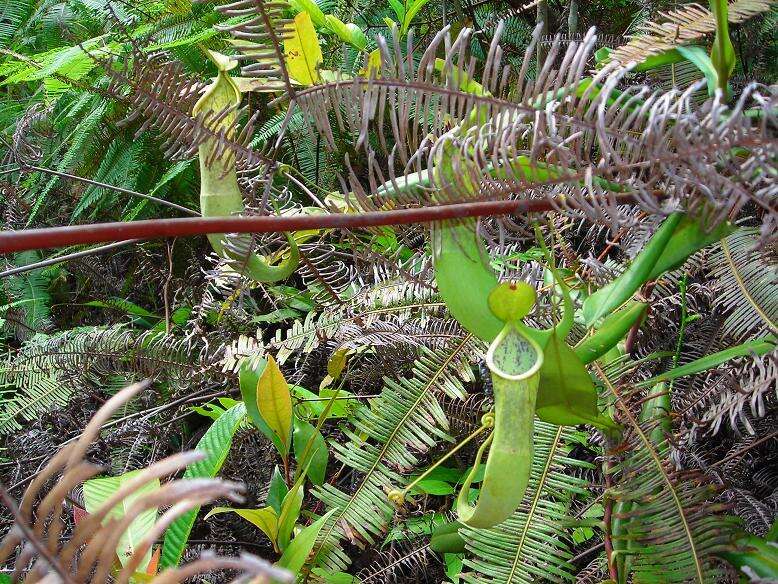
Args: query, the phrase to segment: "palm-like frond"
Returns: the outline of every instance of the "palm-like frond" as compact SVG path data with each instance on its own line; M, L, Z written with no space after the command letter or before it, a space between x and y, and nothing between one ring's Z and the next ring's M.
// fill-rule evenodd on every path
M435 446L439 440L446 439L447 421L436 395L444 394L461 398L465 394L463 382L472 380L470 364L480 352L481 344L469 335L445 348L435 351L423 350L414 364L412 376L398 381L386 378L384 388L371 407L359 408L353 418L354 431L347 431L348 442L333 445L337 459L357 471L359 478L351 492L345 492L327 483L315 490L314 495L335 511L322 529L315 548L314 563L335 570L344 570L351 562L340 546L343 540L374 542L377 535L386 529L394 508L387 496L388 491L405 483L404 474L417 464L417 454Z
M80 390L88 383L123 372L131 373L137 377L156 377L161 375L175 386L181 387L201 376L209 367L216 368L216 363L199 362L196 356L202 350L189 341L155 332L141 333L119 328L101 330L88 328L83 330L76 329L52 336L38 336L25 343L20 350L9 354L0 370L0 384L8 388L0 416L0 433L7 433L21 428L21 422L35 419L42 412L66 403L72 393Z
M609 57L614 61L626 66L631 62L640 62L651 56L667 51L713 33L716 29L715 15L709 10L695 3L689 3L678 9L664 13L660 13L663 18L661 22L648 22L640 27L640 33L633 36L629 42L613 51ZM728 20L732 23L738 23L747 20L760 13L769 11L774 4L774 0L736 0L728 4Z
M623 527L617 537L634 577L642 582L692 582L702 584L713 581L721 574L716 554L727 549L738 523L737 518L726 515L727 506L714 501L717 489L703 473L678 469L670 458L672 436L656 440L654 436L667 412L663 411L641 423L625 401L624 389L617 389L600 368L594 367L609 392L615 399L626 428L626 457L613 468L617 473L617 484L608 495L622 505Z
M740 341L769 333L778 334L778 296L775 292L778 281L778 265L775 251L770 247L760 250L756 249L758 242L758 230L750 228L742 228L720 242L720 249L712 256L712 275L717 278L716 287L715 305L726 317L723 330L734 339Z
M484 73L474 86L475 60L467 53L469 29L452 39L442 30L424 51L418 62L405 58L415 50L410 38L403 48L398 38L380 42L382 68L374 78L333 81L299 91L292 102L305 112L315 133L333 150L343 140L356 142L357 156L346 159L350 200L364 210L512 198L553 199L557 205L612 224L630 220L621 214L615 195L628 195L644 210L654 215L675 204L716 209L712 219L721 222L729 211L752 201L768 212L775 187L767 177L776 146L763 125L751 122L743 112L749 103L764 109L773 98L754 87L729 109L716 99L697 109L693 104L694 86L683 91L653 91L639 87L616 90L626 72L612 65L589 77L585 67L596 38L591 30L581 43L553 43L536 79L525 77L538 30L526 54L516 85L508 89L509 68L500 67L502 56L498 29L484 64ZM732 159L728 153L741 140L756 144L747 160ZM672 190L671 203L659 201Z
M585 481L572 475L569 471L574 468L583 468L590 465L567 457L567 445L576 430L535 421L533 466L530 480L522 504L509 519L494 528L486 529L463 528L459 532L464 536L469 554L464 563L475 571L463 574L465 581L477 584L495 583L506 584L532 583L542 579L553 581L573 580L573 567L569 562L573 555L570 550L567 531L562 525L569 514L570 499L576 495L585 493L587 485Z

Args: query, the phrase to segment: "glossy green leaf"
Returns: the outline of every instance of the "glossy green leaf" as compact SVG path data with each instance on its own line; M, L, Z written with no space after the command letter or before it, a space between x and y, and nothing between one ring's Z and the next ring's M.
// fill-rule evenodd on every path
M558 425L590 424L602 428L616 428L616 424L608 417L599 412L597 401L598 396L590 375L581 361L567 344L556 334L552 334L544 350L544 361L540 371L540 379L536 407L537 415L541 420Z
M439 553L460 553L465 551L465 542L458 530L463 525L457 521L451 521L440 525L434 529L430 541L430 548Z
M85 481L83 485L83 492L85 508L88 513L95 513L128 481L134 478L141 471L134 471L115 477L96 478ZM120 538L117 544L116 552L121 564L125 565L137 549L138 545L153 527L156 521L158 511L155 507L144 511L137 516ZM160 489L160 482L157 478L150 481L126 497L110 511L105 521L122 519L134 503L146 495ZM138 567L138 571L145 571L151 559L152 550L149 549Z
M357 577L342 571L333 572L319 567L314 567L312 570L312 574L318 577L318 579L326 584L359 584Z
M636 384L638 386L650 386L663 381L668 381L682 377L699 373L716 367L732 359L749 355L763 355L775 349L776 345L775 337L769 336L763 338L747 342L706 356L675 368L667 372Z
M272 356L268 356L267 364L258 381L256 393L256 401L259 414L279 439L283 448L280 452L283 457L289 452L291 445L292 417L292 403L289 387L278 365Z
M320 8L317 3L312 0L289 0L289 4L299 12L306 12L310 17L312 21L316 26L321 27L327 26L326 25L325 15Z
M329 456L327 445L320 431L310 423L303 420L295 419L294 424L294 452L298 467L303 468L308 467L308 477L314 485L320 485L324 483Z
M705 77L707 82L709 95L713 95L718 85L718 73L711 59L703 48L695 46L680 46L676 49L684 58L696 66L702 72Z
M442 496L454 493L454 489L452 485L444 481L426 478L420 481L415 485L412 491L424 494Z
M275 510L277 515L280 515L283 501L289 489L277 464L274 468L271 478L266 503Z
M648 279L653 280L658 278L664 273L679 268L694 253L718 241L734 232L737 228L729 222L723 222L713 229L708 231L701 218L693 218L686 216L678 225L666 247L657 261Z
M289 543L296 522L299 517L304 496L304 482L307 471L307 467L297 479L292 487L285 496L281 506L281 511L279 515L279 524L278 543L281 550L285 550Z
M638 302L629 302L623 308L606 317L591 336L584 338L573 350L582 363L587 364L599 358L615 346L625 337L636 321L644 316L647 304Z
M196 449L205 453L207 457L188 466L184 474L184 478L214 477L221 468L229 452L233 437L246 413L245 405L241 403L231 408L216 420L206 432L197 444ZM161 569L177 565L180 560L200 507L196 507L178 518L168 527L165 535L160 563Z
M295 573L299 573L311 552L321 529L329 518L338 509L333 509L301 531L288 546L277 563L278 566L285 568Z
M623 274L587 298L583 305L583 313L587 326L592 326L601 318L612 312L632 297L635 292L649 279L654 267L664 251L674 232L683 217L683 213L674 213L665 220L644 248L633 261Z
M248 414L255 427L257 427L267 438L271 440L276 448L280 452L284 452L284 447L280 438L270 427L260 414L257 402L257 389L259 380L267 365L267 359L245 359L241 364L239 371L239 384L242 397Z
M327 27L343 41L351 45L360 51L365 49L367 45L367 38L362 30L355 23L344 23L336 17L328 14L325 18Z

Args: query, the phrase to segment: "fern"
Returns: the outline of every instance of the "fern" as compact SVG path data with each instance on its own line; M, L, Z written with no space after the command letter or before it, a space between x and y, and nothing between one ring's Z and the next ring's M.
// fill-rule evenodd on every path
M51 327L50 312L51 298L48 291L49 279L44 274L42 269L28 271L19 275L8 278L5 283L7 295L14 305L15 309L20 310L23 315L23 324L28 332L42 332ZM19 267L34 263L40 260L40 254L34 251L15 253L14 264ZM21 337L26 338L27 333Z
M735 340L739 341L755 338L767 333L778 334L778 296L775 292L778 281L778 269L774 252L769 249L762 251L756 249L759 237L758 230L750 228L741 228L721 242L720 248L712 257L712 273L717 280L714 306L727 315L724 325L724 332Z
M638 63L650 56L659 54L713 33L716 29L715 17L711 11L695 3L689 3L678 9L662 14L664 20L660 23L648 22L640 27L642 34L635 34L627 44L617 48L610 54L610 59L623 65L633 61ZM774 0L735 0L729 4L728 18L731 23L739 23L763 12L769 11L774 3Z
M75 329L51 336L39 335L24 343L18 351L9 353L0 372L0 386L9 388L0 413L0 435L20 429L22 420L29 421L58 405L64 405L74 392L82 390L85 384L97 382L106 377L111 377L122 371L131 372L137 377L163 377L175 388L184 387L217 365L194 345L182 339L154 332L140 333L122 328L104 329L85 328Z
M522 505L507 521L491 529L474 529L465 527L459 531L464 536L470 556L465 557L464 564L475 571L463 574L465 581L477 584L494 583L508 584L533 583L543 579L554 581L573 580L574 568L569 562L573 555L569 546L567 532L563 525L568 515L570 499L577 494L586 494L587 482L570 474L570 469L591 467L591 465L568 457L568 443L576 434L575 430L536 421L534 437L535 450L531 478Z
M349 442L334 445L336 459L360 473L360 478L352 493L345 493L329 483L314 490L314 495L335 511L323 528L316 545L313 562L332 570L344 570L350 560L339 545L345 539L374 543L376 536L386 528L394 508L386 496L386 491L405 482L402 473L415 467L418 461L415 452L422 452L437 444L440 439L446 439L447 421L435 395L440 393L462 399L465 393L462 381L473 381L470 362L479 357L481 345L468 334L460 341L438 351L423 350L414 364L412 377L395 381L387 378L380 396L371 406L358 409L352 421L355 431L347 431ZM364 433L367 437L363 440L359 433Z

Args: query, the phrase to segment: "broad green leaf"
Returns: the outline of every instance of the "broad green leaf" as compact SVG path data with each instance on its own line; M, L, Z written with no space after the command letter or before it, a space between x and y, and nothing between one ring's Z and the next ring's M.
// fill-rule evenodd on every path
M290 0L289 4L299 12L306 12L310 17L313 23L314 24L319 27L325 27L326 25L325 15L320 8L317 3L312 0Z
M732 359L749 355L764 355L776 348L776 339L772 336L747 342L706 356L675 368L669 371L636 384L642 387L651 386L657 383L699 373L716 367Z
M637 320L644 316L647 304L636 302L630 302L621 309L607 316L592 335L583 339L574 349L576 356L585 364L592 362L605 354L624 338Z
M356 576L341 571L333 572L320 567L314 567L311 572L326 584L358 584L359 582Z
M654 280L660 277L665 272L679 268L694 253L731 234L736 230L735 226L728 222L723 222L714 229L708 231L701 218L684 217L675 230L665 249L657 261L648 279Z
M649 279L654 267L667 246L676 228L683 217L683 213L674 213L665 220L644 248L633 261L623 274L587 298L583 304L583 315L588 326L592 326L601 318L610 313L632 297L635 292Z
M275 510L277 515L280 515L283 501L289 490L285 482L279 467L276 464L271 478L266 503Z
M442 480L431 479L427 478L420 481L414 486L412 490L420 493L439 496L448 495L454 493L454 489L452 485Z
M183 476L185 478L214 477L221 468L229 452L233 437L246 413L246 407L241 403L231 408L216 420L205 433L198 443L195 449L205 453L207 457L188 466ZM160 566L164 568L175 566L179 563L200 507L197 507L176 519L168 528L165 535Z
M289 75L300 84L308 86L313 85L319 81L318 66L323 61L323 57L317 36L310 15L306 12L301 12L295 16L291 33L284 41L284 51L286 58L286 65Z
M331 398L335 397L326 419L336 419L348 417L354 410L357 407L358 399L349 392L341 390L326 387L319 390L320 403L325 404L322 410L322 412Z
M342 40L350 44L359 50L364 50L367 45L367 38L361 29L355 23L344 23L336 17L329 14L325 16L327 27Z
M134 471L115 477L98 478L87 480L83 485L83 492L86 511L93 514L98 511L107 500L124 484L137 475L141 471ZM116 551L121 564L125 565L135 552L138 545L154 526L157 518L157 509L153 508L142 512L133 521L118 541ZM159 479L154 479L141 487L125 498L111 510L105 520L117 520L123 518L135 502L144 496L159 489L160 485ZM149 549L138 567L138 571L145 571L151 559L152 550Z
M434 529L430 542L430 548L439 553L460 553L465 551L465 542L458 530L463 525L457 521L451 521L440 525Z
M272 356L268 356L267 364L259 379L256 394L257 407L260 415L270 428L278 437L283 447L281 453L283 457L289 452L291 444L292 418L292 403L289 387L278 365Z
M310 423L303 420L295 419L293 440L295 457L299 468L308 467L308 476L313 484L320 485L324 483L329 456L327 445L320 431Z
M713 95L718 84L718 73L711 59L703 48L695 46L680 46L676 49L684 58L696 66L702 72L705 77L707 82L709 95Z
M286 452L283 444L280 438L271 428L261 415L258 407L257 396L257 390L260 378L264 372L267 366L267 359L245 359L242 363L239 370L239 382L241 394L245 404L247 413L254 424L266 437L272 441L278 451L282 453Z
M277 563L278 566L288 569L294 573L298 573L305 563L315 543L319 533L325 523L329 518L337 509L332 509L326 514L301 531L288 546Z
M541 420L558 425L590 424L602 428L613 428L617 425L608 417L600 413L597 404L597 392L587 370L573 351L557 334L552 333L544 350L544 361L540 371L536 409L537 415Z
M289 491L284 498L279 516L278 545L282 551L286 549L290 542L295 523L299 517L300 512L304 495L304 490L303 486L305 474L302 474Z
M258 528L268 537L275 547L278 533L278 517L276 511L271 507L266 507L259 509L236 508L222 507L215 507L203 518L206 520L215 515L226 513L234 513L248 521Z

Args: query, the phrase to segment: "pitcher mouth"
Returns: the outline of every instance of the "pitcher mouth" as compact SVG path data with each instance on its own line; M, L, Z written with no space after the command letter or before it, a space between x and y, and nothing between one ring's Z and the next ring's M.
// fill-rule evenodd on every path
M492 374L509 381L518 381L526 379L536 374L543 364L543 351L539 344L532 338L523 334L514 322L510 322L505 325L501 331L491 344L486 355L486 364ZM495 358L500 356L496 353L501 349L504 349L504 344L508 338L512 334L516 335L521 342L527 344L534 352L534 362L528 367L517 373L513 373L507 370L496 363ZM517 358L528 352L521 347L517 347L514 353ZM511 358L511 355L505 355L505 357Z

